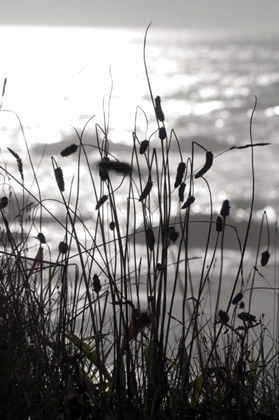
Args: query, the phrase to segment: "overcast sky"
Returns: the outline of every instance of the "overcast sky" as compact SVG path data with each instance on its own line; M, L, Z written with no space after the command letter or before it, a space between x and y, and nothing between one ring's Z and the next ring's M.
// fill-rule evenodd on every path
M32 25L73 26L146 27L151 20L154 27L176 27L204 29L224 29L247 30L261 33L265 31L278 32L279 10L279 0L274 0L0 0L0 25Z

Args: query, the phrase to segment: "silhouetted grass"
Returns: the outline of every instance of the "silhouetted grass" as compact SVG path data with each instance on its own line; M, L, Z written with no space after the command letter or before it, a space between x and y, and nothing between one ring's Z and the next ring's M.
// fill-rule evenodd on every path
M0 170L5 180L1 202L0 317L0 419L256 419L279 419L278 378L278 342L273 335L273 347L267 353L264 344L267 329L262 316L251 314L252 294L259 261L262 231L266 223L268 234L268 249L261 253L261 266L265 266L272 256L267 215L263 214L252 280L245 278L243 273L244 259L250 230L255 196L254 147L267 144L253 144L252 125L256 103L251 117L250 144L228 149L250 148L252 181L251 208L244 241L240 240L237 229L228 222L231 215L229 199L224 201L219 215L213 214L213 201L206 173L214 169L215 156L202 145L193 142L191 157L183 156L174 130L165 130L163 103L158 95L154 101L145 61L147 79L158 128L148 139L140 139L135 126L130 156L112 156L107 126L95 125L96 144L84 144L85 126L81 133L76 130L78 144L71 144L52 160L54 175L49 197L43 198L22 125L17 115L37 189L37 194L25 188L23 159L13 150L9 149L18 164L19 178L2 164ZM210 220L198 222L204 225L205 236L202 259L191 255L190 238L194 234L191 213L196 182L203 182L207 188L210 210ZM236 268L228 302L221 301L222 288L226 271L224 266L225 240L228 230L233 231L239 246L239 262ZM51 225L64 232L56 248L52 250L44 231L46 214L52 220ZM64 219L50 211L47 204L52 198L52 188L57 188L61 198L57 202L63 209ZM75 156L75 180L66 179L63 173L69 155ZM205 165L194 170L195 150L197 145L205 151ZM175 178L170 171L170 157L172 150L178 150L179 158ZM213 295L211 283L217 269L216 256L219 251L220 259L217 296ZM20 202L12 187L13 182L22 188L22 198ZM99 153L98 163L91 161L88 151L93 149ZM192 263L200 263L199 274L193 273ZM91 209L92 218L86 220L86 206ZM87 174L81 176L81 165L87 165ZM151 147L154 139L159 140L159 147ZM87 202L80 194L85 187ZM249 298L248 309L244 303L244 297ZM279 304L275 299L274 307L275 313ZM117 198L125 196L124 204Z

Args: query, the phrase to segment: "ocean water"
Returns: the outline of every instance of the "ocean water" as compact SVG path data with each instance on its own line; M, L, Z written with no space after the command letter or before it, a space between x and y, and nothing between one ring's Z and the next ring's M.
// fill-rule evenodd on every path
M261 269L261 275L256 276L256 287L271 287L276 281L276 262L274 254L275 226L279 209L278 168L279 122L279 36L261 36L253 34L233 34L218 32L172 31L150 28L147 36L146 59L153 95L161 97L167 130L175 129L185 161L190 155L193 140L212 151L216 158L207 178L211 188L214 212L218 214L224 199L229 199L231 207L231 223L237 227L243 240L251 203L251 149L233 150L216 157L220 153L234 146L242 146L250 142L250 117L257 96L257 106L253 123L253 141L272 144L254 148L255 156L256 192L251 235L248 245L245 276L249 277L253 268L261 220L264 210L268 216L271 242L270 247L271 257L269 265ZM110 149L117 157L128 156L131 149L137 107L144 109L149 121L148 125L140 112L136 126L139 139L149 138L156 129L156 125L144 67L143 54L144 29L93 29L0 27L0 83L8 78L0 116L0 141L2 166L6 165L13 175L18 176L15 160L6 148L9 147L22 158L26 185L32 192L36 191L24 140L15 114L4 110L13 110L20 117L37 175L43 199L59 199L59 193L55 188L51 156L61 165L68 191L76 168L75 158L61 159L60 152L66 146L77 142L74 126L78 131L94 115L86 130L85 139L96 144L95 124L109 124ZM210 211L208 193L204 183L195 182L195 201L192 207L192 220L204 220ZM228 278L224 285L224 301L230 289L230 282L239 260L235 238L229 238L226 244L227 250L225 262ZM266 318L273 318L274 292L258 289L254 295L254 308L257 315L266 313ZM63 238L63 230L55 227L47 217L43 229L50 248L54 249ZM84 181L81 198L84 203L84 217L90 219L96 203L91 200L87 203L89 183L85 166L80 169ZM192 256L202 255L201 232L196 232ZM205 152L197 146L195 150L195 169L203 164ZM52 200L47 205L57 216L63 218L63 207ZM172 152L171 172L174 178L179 158L176 148ZM3 195L7 195L9 182L13 183L14 190L20 192L18 185L5 179L1 186ZM267 229L263 232L261 252L267 249ZM92 168L97 168L98 154L91 153ZM153 135L151 141L154 147L159 143ZM119 202L125 202L126 198L124 193ZM34 226L35 237L39 226Z

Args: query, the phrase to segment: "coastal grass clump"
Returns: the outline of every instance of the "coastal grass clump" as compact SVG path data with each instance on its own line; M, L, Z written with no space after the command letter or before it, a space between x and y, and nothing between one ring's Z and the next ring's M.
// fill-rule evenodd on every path
M268 145L253 142L252 126L256 103L250 121L250 144L232 147L224 152L232 153L233 149L249 148L251 153L251 207L244 238L240 238L231 213L229 196L224 202L218 215L213 212L213 198L206 174L214 169L214 160L221 158L200 144L193 142L190 156L184 156L174 129L166 130L163 102L158 95L154 101L146 64L144 60L157 129L144 139L137 123L137 114L142 111L148 128L148 119L142 109L137 109L130 154L124 158L110 152L110 135L107 124L95 124L95 134L89 143L84 141L87 124L81 132L76 131L76 143L70 144L51 160L53 176L51 190L56 189L59 197L44 197L22 124L16 114L26 148L26 156L19 157L15 147L8 149L17 164L17 169L11 169L3 163L0 168L3 181L0 205L0 356L0 419L62 419L275 419L279 418L278 371L279 354L277 337L273 335L271 348L266 350L265 339L269 333L263 315L250 313L256 273L262 276L259 266L265 267L277 252L271 248L267 213L263 214L252 277L245 277L245 256L251 225L255 196L254 148ZM226 254L225 237L231 231L238 245L238 264L235 269L229 297L225 302L222 296L226 271L224 263ZM195 199L196 182L203 182L208 192L209 219L193 220L191 209ZM191 243L197 223L203 226L202 256L193 254ZM29 164L37 191L26 187L25 168ZM57 245L44 234L50 224L52 231L62 232ZM204 152L204 166L195 168L196 147ZM268 248L262 251L262 235L265 228L268 233ZM76 175L71 179L66 177L64 171L69 164ZM173 151L179 158L175 165L176 174L170 168ZM57 215L49 206L53 201L59 210ZM217 279L217 290L213 293L213 279ZM86 166L86 177L81 171Z

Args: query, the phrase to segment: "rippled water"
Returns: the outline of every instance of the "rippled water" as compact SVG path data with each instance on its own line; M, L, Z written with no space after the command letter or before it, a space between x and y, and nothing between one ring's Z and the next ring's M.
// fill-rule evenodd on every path
M96 115L86 130L86 142L96 144L94 123L104 124L104 111L110 128L111 151L119 157L128 156L131 149L136 107L141 106L149 118L148 128L144 116L139 112L137 132L140 139L149 138L156 129L155 121L143 64L143 48L144 30L65 29L55 28L1 28L0 29L0 81L8 78L2 108L17 112L22 122L37 174L43 198L60 198L55 186L50 156L54 156L63 169L67 189L76 170L75 157L70 157L66 162L58 155L65 146L77 141L72 126L80 130L91 116ZM266 38L237 36L221 33L204 33L156 30L151 28L148 35L146 49L147 65L154 97L160 94L168 131L174 128L179 139L185 161L190 154L192 141L198 142L216 155L231 147L250 143L249 125L256 94L258 101L253 127L253 142L271 142L270 146L255 148L256 196L251 238L247 255L247 276L254 263L254 257L262 214L265 209L270 222L271 238L274 244L274 225L277 219L278 202L279 84L279 63L278 36ZM212 190L214 211L218 213L224 199L229 199L231 204L231 221L236 223L243 238L251 201L251 180L250 149L231 151L215 159L213 169L206 175ZM24 143L18 122L13 114L4 111L0 115L0 140L2 159L15 176L17 172L14 160L5 147L10 147L22 157L27 188L36 191ZM196 203L192 206L193 217L199 220L209 214L209 198L204 182L195 182ZM254 296L257 313L265 312L271 314L270 303L273 299L268 292L260 292ZM88 202L87 171L85 165L81 169L83 184L81 195L88 220L96 203ZM63 232L48 223L43 228L51 246L56 247ZM227 267L228 273L237 266L237 257L234 241L227 242ZM264 275L273 285L275 261L272 255L269 267L265 268ZM54 202L48 202L49 209L63 219L62 207ZM174 177L179 159L175 147L172 153L171 171ZM193 256L202 252L198 232L193 245ZM195 168L203 163L204 153L197 147ZM93 169L98 158L97 154L89 151ZM264 233L262 251L266 249L268 236ZM151 140L154 146L159 145L154 135ZM7 185L2 184L3 194L7 194ZM262 286L263 278L257 277L258 284ZM113 81L110 108L109 97ZM125 202L125 193L119 200ZM229 283L224 289L229 290Z

